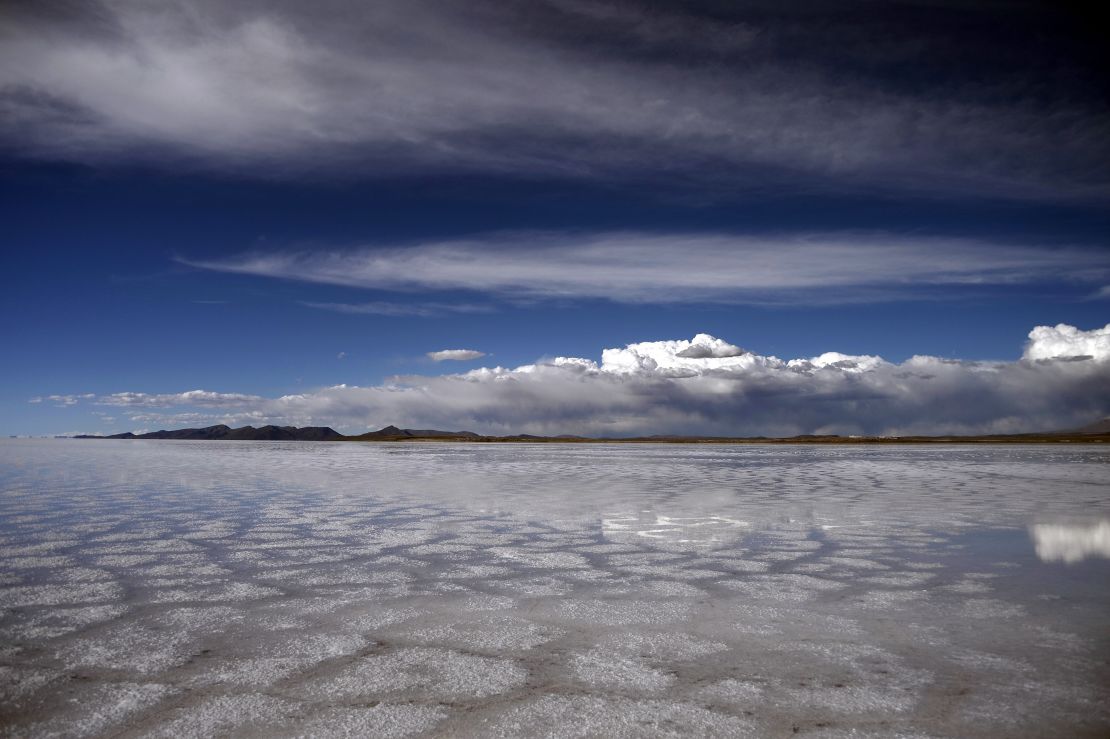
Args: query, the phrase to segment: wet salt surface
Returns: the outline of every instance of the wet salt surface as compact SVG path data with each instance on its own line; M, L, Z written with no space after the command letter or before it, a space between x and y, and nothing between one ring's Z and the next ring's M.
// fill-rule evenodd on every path
M905 448L624 445L513 445L21 440L0 442L0 735L7 736L672 736L1106 736L1110 730L1110 451L1098 446L997 446Z

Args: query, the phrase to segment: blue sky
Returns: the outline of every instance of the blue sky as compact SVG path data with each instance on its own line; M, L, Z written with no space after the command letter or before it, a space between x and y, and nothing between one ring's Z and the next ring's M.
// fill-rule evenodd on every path
M536 403L499 391L452 413L349 397L280 413L261 399L316 395L333 385L418 388L441 375L575 357L601 362L602 349L710 334L760 356L878 355L896 366L914 356L1016 363L1034 326L1066 324L1091 332L1110 321L1110 275L1105 78L1076 19L1032 3L1005 17L909 2L896 13L853 2L792 16L755 5L745 14L710 4L673 5L541 3L533 10L384 3L374 14L337 7L308 18L295 7L186 3L156 15L136 3L10 11L0 24L3 111L0 216L4 225L2 434L92 433L230 422L319 423L345 429L437 423L491 430L612 433L634 430L760 433L762 412L739 403L723 414L629 405L562 412L573 396ZM1092 420L1110 411L1110 385L1096 349L1078 400L1055 416L989 407L977 418L913 417L927 406L902 403L897 428L1012 429ZM860 400L836 397L835 410L782 431L893 429L859 414ZM168 395L197 389L260 398L205 404L107 401L114 393ZM427 353L462 348L486 355L469 361L431 361ZM916 38L920 48L899 51L876 40ZM735 398L751 391L751 377L736 380ZM924 11L931 19L920 34L912 31ZM1024 57L1019 73L1001 61Z

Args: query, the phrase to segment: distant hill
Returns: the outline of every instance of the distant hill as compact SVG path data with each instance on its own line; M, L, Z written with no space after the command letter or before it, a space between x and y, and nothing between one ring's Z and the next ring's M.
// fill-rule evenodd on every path
M398 440L418 438L436 438L447 439L454 438L467 439L480 438L480 435L473 432L465 431L454 432L424 429L402 429L391 425L378 430L365 433L360 435L343 437L347 440Z
M136 435L130 432L104 437L79 436L75 438L146 439L215 440L254 440L325 441L343 440L345 437L329 427L300 427L267 425L259 428L249 426L233 429L225 425L221 424L202 428L191 428L169 431L163 430Z
M1071 430L1064 433L1083 434L1110 434L1110 418L1105 418L1100 421L1095 422L1082 427Z
M479 435L469 431L454 432L425 429L402 429L392 425L378 430L355 436L346 436L329 427L301 427L269 425L257 428L249 426L234 429L221 424L207 427L157 431L139 434L129 432L107 436L80 435L73 438L147 439L203 440L304 441L373 440L396 440L426 438L435 439L477 439Z

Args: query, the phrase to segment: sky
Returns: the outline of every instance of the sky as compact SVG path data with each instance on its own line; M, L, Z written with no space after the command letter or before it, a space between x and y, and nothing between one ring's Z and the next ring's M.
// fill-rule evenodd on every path
M1110 415L1110 110L1098 24L1068 3L911 1L794 3L379 0L375 3L34 1L0 7L1 434L103 434L228 423L322 425L354 433L389 425L498 433L638 434L957 433L1037 431L1078 427Z

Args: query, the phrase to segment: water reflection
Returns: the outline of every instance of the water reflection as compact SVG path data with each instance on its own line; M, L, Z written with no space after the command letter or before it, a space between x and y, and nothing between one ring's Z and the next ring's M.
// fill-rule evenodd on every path
M1110 558L1110 520L1103 519L1094 524L1039 524L1029 527L1037 555L1042 561L1053 562L1076 563L1088 558L1097 557Z
M722 547L735 543L750 531L751 522L719 515L693 516L670 516L642 510L638 515L612 515L602 518L602 531L606 540L615 543L679 548Z

